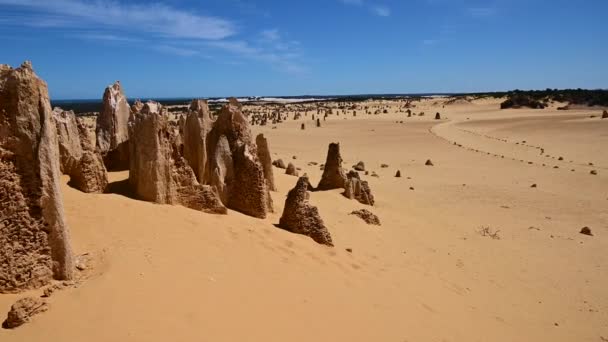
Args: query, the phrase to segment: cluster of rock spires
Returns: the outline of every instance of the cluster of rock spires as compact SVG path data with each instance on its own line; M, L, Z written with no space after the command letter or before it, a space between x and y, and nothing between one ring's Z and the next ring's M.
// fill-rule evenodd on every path
M60 189L60 177L62 173L70 176L70 185L84 192L103 193L108 187L108 170L129 170L129 184L134 195L143 200L167 204L177 204L214 214L227 214L227 207L254 217L263 218L274 209L269 191L275 189L268 141L261 135L254 140L239 103L233 99L225 106L214 121L204 100L193 101L186 119L177 124L170 121L167 110L156 102L136 103L130 108L119 82L109 86L104 93L102 111L98 117L95 131L71 111L52 110L46 83L35 75L31 63L27 62L16 69L0 64L0 293L9 293L38 288L49 284L52 279L69 280L74 277L74 263Z
M337 143L330 143L323 174L320 182L316 189L317 191L322 190L340 189L341 188L345 189L343 195L350 199L355 199L363 204L373 206L375 202L371 190L367 181L362 181L357 171L351 171L346 176L342 164L342 160L340 152L340 145ZM354 166L361 171L365 170L364 162L360 162Z
M76 117L73 111L64 111L59 108L55 108L52 113L57 132L60 160L60 168L62 173L70 176L70 185L86 193L103 193L108 185L108 178L106 169L101 154L91 145L90 131L82 120Z
M149 102L145 104L136 103L129 124L129 153L130 157L129 178L129 183L136 197L143 200L163 204L179 204L197 210L220 214L225 214L227 211L213 187L199 184L192 169L181 155L177 144L178 138L178 133L169 123L167 112L157 102Z
M264 146L259 150L252 138L249 125L236 100L232 100L222 108L216 120L212 119L206 100L193 100L182 130L184 137L180 136L180 128L170 125L167 112L159 103L153 102L134 104L129 122L130 170L129 182L138 198L156 203L171 204L180 204L187 207L212 213L225 214L227 207L254 217L263 218L273 210L272 201L269 191L274 188L274 184L267 142L263 136L259 136L257 140Z
M356 171L351 171L346 176L343 167L339 143L330 143L322 177L317 188L313 188L306 175L299 178L297 184L289 193L285 203L283 214L280 220L279 227L294 233L306 235L318 243L333 246L330 234L319 215L317 208L308 203L309 195L308 191L317 191L337 189L345 189L343 195L350 199L355 199L363 204L373 206L375 202L367 181L362 181ZM363 210L363 219L367 222L370 217L374 224L379 224L379 220L373 215L367 215L368 211ZM283 162L280 158L272 164L279 168L285 167ZM290 162L286 173L290 174L290 168L295 169ZM364 170L364 165L360 161L359 165Z

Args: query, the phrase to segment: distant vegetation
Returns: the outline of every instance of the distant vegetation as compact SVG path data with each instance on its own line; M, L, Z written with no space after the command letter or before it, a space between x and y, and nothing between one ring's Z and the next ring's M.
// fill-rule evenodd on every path
M490 97L497 98L508 97L501 105L501 109L526 107L540 109L544 108L551 102L562 102L571 105L598 106L608 107L608 90L563 89L565 90L551 89L544 90L533 90L529 91L515 90L507 92L479 93L467 95L478 97Z

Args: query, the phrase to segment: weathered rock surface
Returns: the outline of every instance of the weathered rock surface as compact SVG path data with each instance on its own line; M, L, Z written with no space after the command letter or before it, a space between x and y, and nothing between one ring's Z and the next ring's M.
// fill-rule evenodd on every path
M299 176L299 174L294 164L290 163L289 163L286 169L286 174L292 176Z
M75 166L70 170L70 182L69 184L77 189L86 193L103 193L108 185L108 176L101 155L92 151L84 151L82 156Z
M60 157L55 124L52 119L52 112L46 83L36 76L30 62L26 62L19 68L13 69L5 65L0 65L0 293L13 292L40 287L47 284L53 277L57 279L70 279L73 275L73 259L60 189Z
M344 196L350 199L355 199L361 203L367 205L373 206L375 202L367 181L362 181L360 178L358 172L352 171L348 173L348 178L345 185L345 189Z
M31 317L48 310L48 306L46 302L39 298L31 297L27 297L19 300L11 306L11 310L8 312L6 320L3 322L2 327L6 329L13 329L18 327L30 321Z
M365 165L363 161L359 161L358 163L353 166L353 169L359 171L365 171Z
M324 165L324 171L320 182L316 190L327 190L343 188L345 187L346 178L342 166L342 159L340 153L340 147L339 143L332 143L329 145L328 152L326 162Z
M53 110L53 118L57 130L58 142L60 157L60 171L65 174L70 174L71 170L78 162L82 156L83 150L80 140L80 135L77 122L76 117L73 111L64 111L58 107Z
M374 214L370 211L365 209L359 209L361 210L354 211L349 214L354 215L360 218L368 224L371 225L375 225L380 226L381 224L379 218Z
M333 246L333 242L330 234L320 216L317 208L309 204L308 200L310 195L307 190L309 185L308 177L300 177L295 187L289 191L285 204L283 213L278 226L290 232L308 236L318 243Z
M272 204L264 176L262 167L258 160L254 151L250 151L250 145L243 144L237 148L233 155L234 169L234 186L229 194L228 207L250 216L261 218L265 218L268 212L272 212Z
M227 207L251 216L259 218L265 218L268 212L272 212L272 201L264 174L264 168L258 157L257 147L252 138L249 123L241 111L241 107L235 99L231 99L220 111L217 119L208 135L207 142L207 152L212 156L206 172L211 175L210 184L215 185L219 188L224 184L224 189L220 190L223 202Z
M202 183L205 182L207 169L207 161L208 155L206 138L209 132L212 129L214 121L210 113L207 101L201 100L193 100L190 106L190 110L184 122L183 131L184 157L194 172L198 181Z
M175 143L178 134L169 124L168 115L161 105L155 102L149 102L144 105L137 107L138 111L133 113L129 125L130 167L129 182L136 196L143 200L163 204L179 204L193 209L213 213L224 214L228 212L221 202L215 189L208 185L201 185L196 179L194 173L183 157L179 154L179 150Z
M77 119L72 111L68 112L64 111L59 108L55 108L53 112L53 120L57 129L58 143L60 155L60 170L71 177L70 184L81 191L88 193L103 193L108 183L108 179L107 172L100 154L93 150L90 141L90 132L83 122Z
M273 170L272 165L272 161L267 139L265 138L263 134L259 134L256 138L257 151L258 157L262 165L267 185L270 191L276 191L276 186L275 186Z
M283 160L282 159L278 159L278 160L273 161L273 163L272 163L275 167L283 169L286 169L286 166Z
M97 118L96 135L97 147L103 157L107 169L112 171L125 170L129 169L129 146L128 142L129 138L128 124L130 115L130 108L119 81L107 87L104 93L101 112Z

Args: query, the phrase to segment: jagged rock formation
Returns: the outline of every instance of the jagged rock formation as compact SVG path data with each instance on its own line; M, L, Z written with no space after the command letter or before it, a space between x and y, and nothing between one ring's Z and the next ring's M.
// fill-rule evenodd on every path
M375 202L367 181L362 181L356 171L352 171L348 173L348 178L345 184L345 192L342 194L346 197L350 199L355 199L361 203L367 205L373 206Z
M97 146L103 157L107 169L112 171L125 170L129 169L129 138L128 125L130 114L130 108L119 81L112 85L107 87L104 93L102 107L101 111L97 118L96 132Z
M168 115L161 105L155 102L149 102L144 105L137 105L129 123L130 168L129 182L136 196L143 200L163 204L179 204L193 209L213 213L224 214L228 212L221 202L214 188L208 185L202 185L197 181L193 171L182 156L176 144L177 134L169 124Z
M88 193L103 193L107 187L108 181L107 172L100 154L94 150L90 142L89 131L82 121L78 120L72 111L68 112L64 111L59 108L55 108L53 112L53 119L56 125L60 157L60 166L62 173L69 175L71 177L70 184L81 191Z
M13 69L5 65L0 65L0 293L13 292L35 288L48 284L53 277L57 279L72 279L74 266L67 225L65 221L60 184L59 151L55 124L52 120L52 112L46 83L36 76L30 62L26 62L19 68Z
M358 163L353 166L353 169L359 171L365 171L365 165L363 161L359 161Z
M256 138L257 151L258 157L262 165L267 185L270 191L276 191L276 187L274 181L274 177L272 165L271 155L270 153L267 139L265 138L263 134L259 134Z
M329 146L326 162L324 165L324 170L321 181L317 187L317 190L328 190L341 188L345 187L346 178L342 166L342 159L340 153L340 147L339 143L331 143Z
M318 209L308 203L309 197L308 188L309 184L308 177L300 177L295 187L289 191L285 204L283 213L278 226L293 233L302 234L310 237L318 243L333 246L333 242L331 236L319 214Z
M199 182L204 182L206 178L207 156L208 156L206 139L209 132L213 126L213 120L207 102L203 100L193 100L190 106L190 110L184 123L183 130L184 157L194 172Z
M603 119L607 119L608 117L608 111L604 110L601 118Z
M81 147L82 147L83 151L96 151L96 142L95 131L94 127L89 127L85 121L81 118L76 117L76 120L79 138Z
M426 161L425 164L427 166L434 166L434 165L433 163L430 159Z
M48 310L48 306L46 302L39 298L33 297L28 297L20 299L15 303L11 306L11 310L8 312L6 320L3 322L2 327L6 329L13 329L18 327L24 324L29 322L31 317L40 313L44 312Z
M354 215L360 218L368 224L371 225L375 225L380 226L381 224L379 219L377 215L374 214L370 211L366 209L359 209L361 210L354 211L349 214Z
M285 173L288 175L293 176L299 176L299 174L294 164L290 163L288 165Z
M241 107L235 99L230 99L229 103L220 110L218 117L208 135L207 142L207 151L210 156L206 171L210 175L208 184L215 185L220 191L221 197L226 206L250 216L261 218L265 218L268 212L272 212L272 201L264 172L264 168L258 157L257 147L252 138L249 123L241 111Z

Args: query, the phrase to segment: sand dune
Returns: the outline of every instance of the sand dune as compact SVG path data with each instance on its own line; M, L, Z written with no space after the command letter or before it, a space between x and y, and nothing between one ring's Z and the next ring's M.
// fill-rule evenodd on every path
M262 221L232 211L226 216L215 216L176 206L157 205L135 200L119 194L90 195L70 188L64 178L62 191L76 254L89 253L90 261L79 287L58 292L49 299L51 310L17 330L0 330L1 341L387 341L598 341L608 339L608 238L608 153L608 121L588 117L598 111L497 110L497 101L485 100L444 107L435 99L423 101L415 111L426 110L426 116L405 118L403 113L332 117L317 129L310 118L302 118L309 128L300 130L300 121L288 121L277 128L254 127L254 133L265 133L274 157L292 162L316 184L322 175L319 167L308 162L324 163L329 142L340 142L347 168L361 160L380 177L367 177L376 198L376 206L369 209L380 217L383 226L370 226L348 212L366 207L344 198L338 190L310 194L332 235L336 248L319 245L307 237L276 229L287 192L298 180L275 169L277 192L273 194L276 212ZM0 312L5 312L20 295L0 295ZM110 180L118 191L129 173L110 173ZM501 239L484 236L478 232L485 225ZM583 226L591 227L594 237L579 234ZM439 111L446 120L434 121L432 113ZM430 158L435 166L423 165ZM401 169L402 178L393 177Z

